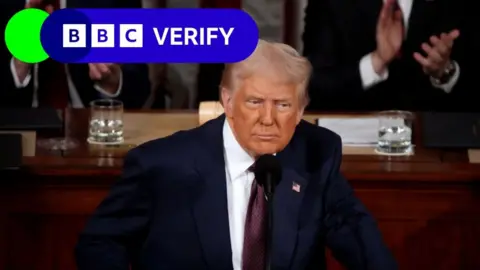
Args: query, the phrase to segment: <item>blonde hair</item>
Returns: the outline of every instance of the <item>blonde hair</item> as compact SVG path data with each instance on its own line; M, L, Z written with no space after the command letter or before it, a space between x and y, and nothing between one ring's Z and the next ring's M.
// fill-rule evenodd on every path
M253 76L266 76L272 79L276 83L288 85L296 85L300 100L304 107L308 105L309 99L307 88L312 70L311 64L306 58L301 56L294 48L286 44L266 41L260 39L254 52L247 58L241 62L226 64L222 77L220 86L220 90L225 89L230 91L234 91L240 88L241 84L244 80Z

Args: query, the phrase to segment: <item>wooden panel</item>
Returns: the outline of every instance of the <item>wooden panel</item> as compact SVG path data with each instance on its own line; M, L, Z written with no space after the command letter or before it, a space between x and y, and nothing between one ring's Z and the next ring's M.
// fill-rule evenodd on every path
M443 270L460 269L480 269L480 259L472 254L480 250L480 209L474 206L480 204L480 197L473 187L464 188L424 190L394 189L376 189L372 188L356 190L357 195L376 218L384 238L399 263L400 269L439 269ZM329 251L328 269L343 269L340 264L333 259Z
M34 270L71 269L76 269L74 257L74 247L78 239L78 234L83 228L87 219L88 215L39 215L24 213L26 214L13 214L9 216L7 228L8 238L6 242L8 246L8 253L2 266L2 269L30 269Z
M58 185L61 179L57 179L57 184L52 184L39 186L25 185L18 182L11 186L3 187L0 193L0 269L24 270L50 270L54 269L65 270L75 269L74 248L78 239L78 235L83 229L88 218L108 192L109 185L70 184Z
M442 185L426 190L421 184L418 188L407 186L403 187L378 188L373 185L368 187L355 188L356 193L376 218L385 240L395 255L402 269L480 269L480 260L476 251L480 250L480 214L478 189L473 186L454 186ZM108 192L108 185L99 184L98 186L73 184L53 185L32 188L19 186L5 189L0 193L1 204L0 213L1 242L0 269L74 269L73 250L79 233L82 229L89 215ZM340 269L339 264L330 257L329 261L330 269Z

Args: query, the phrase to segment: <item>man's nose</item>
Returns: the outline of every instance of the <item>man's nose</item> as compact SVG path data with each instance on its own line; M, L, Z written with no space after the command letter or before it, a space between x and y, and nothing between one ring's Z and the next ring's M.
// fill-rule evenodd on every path
M275 108L271 103L267 102L266 102L262 108L261 113L261 121L263 125L273 125L274 121L274 115L275 113L274 108Z

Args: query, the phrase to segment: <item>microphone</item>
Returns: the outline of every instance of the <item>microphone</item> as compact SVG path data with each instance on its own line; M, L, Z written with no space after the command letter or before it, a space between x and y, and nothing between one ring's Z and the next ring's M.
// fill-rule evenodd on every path
M271 254L272 250L273 230L273 200L274 196L275 188L281 180L282 174L282 169L280 163L275 156L268 154L259 157L255 163L254 172L257 183L262 186L264 191L265 197L267 201L268 207L268 216L266 252L266 270L271 270Z
M280 163L275 156L268 154L259 157L255 163L254 174L255 174L255 178L258 184L263 187L267 201L271 201L273 199L273 195L276 187L281 179L282 169Z

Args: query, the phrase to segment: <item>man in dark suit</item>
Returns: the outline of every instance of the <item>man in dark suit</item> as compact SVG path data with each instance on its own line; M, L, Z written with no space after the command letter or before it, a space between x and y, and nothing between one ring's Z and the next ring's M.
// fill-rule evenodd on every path
M63 109L69 105L73 107L88 107L92 100L103 98L113 98L123 101L125 108L141 108L150 94L150 84L148 76L148 67L144 64L129 64L121 65L108 63L82 64L74 64L64 65L49 59L39 64L34 65L22 62L12 57L4 44L2 52L2 69L5 79L0 95L0 106L27 107L50 106ZM52 13L54 9L67 7L72 8L141 8L141 0L52 0L13 0L1 4L3 25L6 26L8 19L23 8L40 8Z
M441 0L367 0L360 1L330 0L309 1L306 10L304 40L304 54L312 62L314 70L310 86L311 104L313 109L364 110L396 109L417 110L446 109L455 105L452 99L464 94L468 87L465 82L471 71L466 59L474 50L468 50L466 41L471 34L466 30L468 18L463 1Z
M225 114L192 130L179 132L171 136L146 143L130 151L125 160L123 176L95 212L80 237L76 250L78 270L113 269L143 269L210 269L265 270L266 204L262 186L258 185L250 169L259 155L276 154L282 165L282 178L276 189L274 197L272 269L325 269L324 247L328 246L338 260L349 269L396 270L396 264L384 243L374 220L354 194L351 188L340 172L342 154L341 138L332 132L301 120L308 98L305 91L311 69L309 62L288 45L266 42L261 40L255 52L243 62L227 64L223 74L221 98Z

